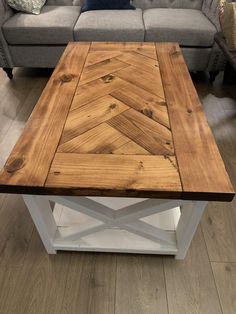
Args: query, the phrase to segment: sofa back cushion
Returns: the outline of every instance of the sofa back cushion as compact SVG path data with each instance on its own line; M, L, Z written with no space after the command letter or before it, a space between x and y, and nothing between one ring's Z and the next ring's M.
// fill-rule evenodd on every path
M202 1L204 0L133 0L133 5L138 8L146 9L153 8L183 8L194 9L198 9L200 10L202 6Z
M135 7L143 9L154 8L182 8L197 9L201 9L203 0L132 0L132 3ZM72 5L78 6L82 6L83 2L87 0L47 0L46 5L59 5L74 6Z
M197 9L201 9L203 0L132 0L132 4L137 8L145 9L154 8L182 8ZM82 6L83 2L87 0L47 0L46 5L59 5L74 6L72 5L78 6Z
M58 6L62 5L63 6L81 6L81 2L83 1L80 0L47 0L46 5Z

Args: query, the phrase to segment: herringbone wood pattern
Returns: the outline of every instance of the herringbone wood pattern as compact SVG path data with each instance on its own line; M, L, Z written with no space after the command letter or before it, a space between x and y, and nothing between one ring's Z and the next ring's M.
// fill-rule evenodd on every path
M128 49L103 50L104 46L99 50L90 49L85 64L67 120L62 135L58 151L62 153L120 154L143 155L174 155L174 151L170 126L160 72L154 45L146 48L135 47Z

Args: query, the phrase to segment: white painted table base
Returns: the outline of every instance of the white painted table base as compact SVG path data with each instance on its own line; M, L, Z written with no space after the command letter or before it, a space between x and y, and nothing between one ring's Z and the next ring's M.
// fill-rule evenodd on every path
M175 200L99 197L42 196L26 195L22 195L48 254L56 254L57 250L90 251L117 252L151 254L166 254L175 255L175 259L184 259L200 220L203 212L206 205L206 201L191 201ZM53 212L50 202L54 202L61 205L56 205Z

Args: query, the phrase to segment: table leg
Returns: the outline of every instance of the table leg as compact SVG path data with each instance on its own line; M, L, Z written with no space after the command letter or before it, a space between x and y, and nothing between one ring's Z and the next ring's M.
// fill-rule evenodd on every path
M201 218L205 207L207 203L208 202L202 201L193 201L183 204L183 205L181 209L181 214L178 225L176 231L176 235L178 251L175 257L177 259L184 259L186 255L188 249L190 245Z
M56 251L53 245L53 239L57 230L57 226L54 219L52 212L52 208L50 203L48 199L43 197L31 195L23 195L23 198L26 205L29 211L31 216L38 231L45 248L49 254L56 254Z

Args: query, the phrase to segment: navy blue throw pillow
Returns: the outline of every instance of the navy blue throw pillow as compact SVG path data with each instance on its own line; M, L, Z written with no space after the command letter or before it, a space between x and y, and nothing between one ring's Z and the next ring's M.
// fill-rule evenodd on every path
M130 0L85 0L81 10L82 12L94 10L113 10L117 9L118 10L122 10L135 9L135 7L130 4Z

